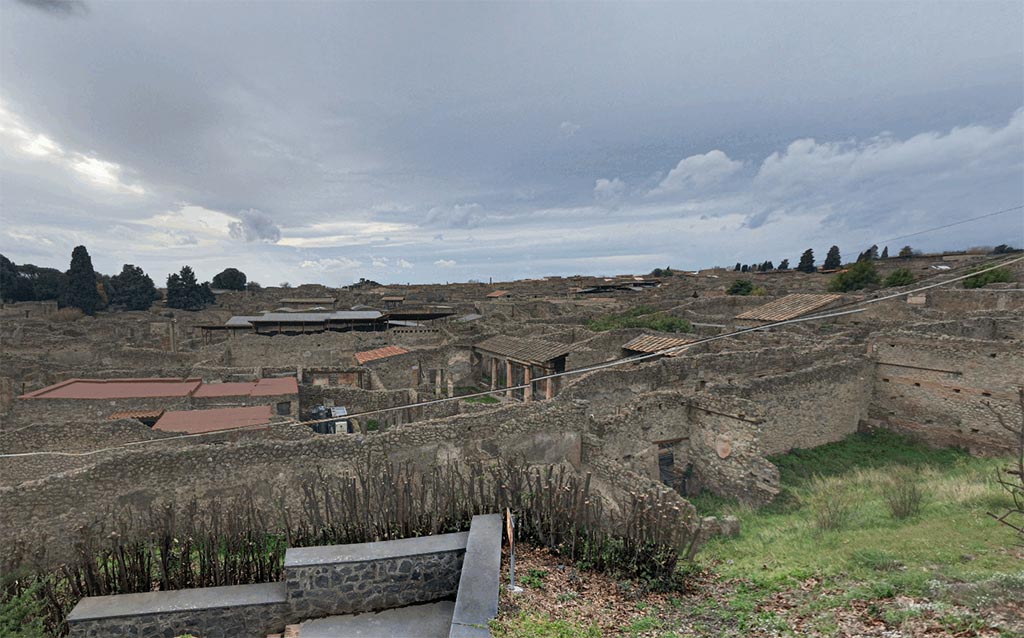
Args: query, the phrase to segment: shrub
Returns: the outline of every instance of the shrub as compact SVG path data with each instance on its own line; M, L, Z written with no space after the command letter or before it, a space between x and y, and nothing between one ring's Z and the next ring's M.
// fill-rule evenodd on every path
M905 268L898 268L885 278L884 285L886 287L894 287L908 285L915 281L915 277L909 269Z
M845 292L862 289L870 285L876 285L880 283L880 278L872 260L866 259L856 263L845 272L840 273L831 279L828 286L828 290L832 292Z
M992 283L1001 283L1014 281L1011 271L1006 268L996 268L969 278L963 281L964 288L973 289L980 288ZM976 272L980 270L984 270L985 266L979 266L971 269L969 272Z
M735 281L727 291L728 295L733 295L744 296L751 295L754 287L751 281L743 279L740 279Z
M885 492L884 496L890 512L893 518L901 520L914 516L920 513L924 499L924 493L917 476L917 475L905 468L894 473L885 485Z
M824 531L843 529L850 520L854 511L854 501L852 496L842 484L817 477L812 483L811 509L818 529Z
M598 332L616 329L631 328L644 328L664 332L672 332L679 333L692 331L692 325L684 319L660 313L648 306L638 306L625 313L618 315L607 315L594 320L588 323L587 327L591 330Z
M751 296L767 296L767 290L761 286L757 286L750 292Z

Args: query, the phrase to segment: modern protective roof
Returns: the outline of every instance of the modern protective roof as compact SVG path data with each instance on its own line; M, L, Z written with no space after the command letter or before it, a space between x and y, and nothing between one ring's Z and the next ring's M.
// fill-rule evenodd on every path
M640 335L622 346L623 349L635 352L648 353L652 353L659 352L666 349L673 348L685 345L694 341L692 338L672 337L649 335ZM673 353L667 356L675 356L680 353Z
M380 319L383 315L378 311L345 311L323 312L291 312L283 313L271 312L258 317L248 318L249 323L324 323L334 321L364 321Z
M255 396L277 396L289 394L294 394L298 393L297 380L293 377L283 377L279 378L272 378L260 379L254 382L235 382L203 384L192 395L197 398Z
M252 327L252 320L260 318L259 316L233 316L226 322L225 326L230 327Z
M455 319L456 322L464 323L474 321L481 319L483 315L476 313L469 313L471 314L464 315Z
M500 290L489 293L485 297L492 298L497 298L506 296L510 294L510 292L505 290Z
M163 415L165 411L163 410L130 410L112 413L108 418L109 421L124 419L157 419Z
M542 364L566 355L571 351L571 347L566 344L546 341L537 339L521 338L502 335L498 335L474 345L475 349L482 350L508 358L526 362Z
M737 315L735 319L762 321L782 321L796 318L828 306L843 297L839 294L791 294L753 309Z
M280 303L285 304L332 304L335 302L335 298L331 297L322 297L300 298L290 297L280 299Z
M363 365L368 362L391 357L409 353L409 350L396 346L386 346L386 347L355 353L355 359L359 365Z
M26 399L42 398L49 399L111 399L165 397L186 397L196 390L203 382L199 379L147 378L128 378L126 379L72 379L20 396Z
M173 411L166 412L153 426L153 430L194 434L250 426L269 424L272 414L271 406L262 406L222 408L205 410L195 410Z

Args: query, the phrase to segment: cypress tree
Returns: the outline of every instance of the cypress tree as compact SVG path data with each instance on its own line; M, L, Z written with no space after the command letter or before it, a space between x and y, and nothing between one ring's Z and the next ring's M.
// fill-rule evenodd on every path
M111 305L121 306L128 310L148 310L154 300L161 298L151 278L139 267L129 264L125 264L120 274L111 278L110 287L110 301Z
M808 273L812 273L816 271L816 267L814 265L814 257L813 250L808 248L801 256L797 269L799 271Z
M102 299L97 286L97 277L92 265L90 257L85 246L77 246L73 250L70 266L67 272L67 287L63 297L63 306L79 308L85 314L92 315L103 306Z
M822 266L823 270L831 270L838 269L841 265L841 258L838 246L833 245L829 250Z

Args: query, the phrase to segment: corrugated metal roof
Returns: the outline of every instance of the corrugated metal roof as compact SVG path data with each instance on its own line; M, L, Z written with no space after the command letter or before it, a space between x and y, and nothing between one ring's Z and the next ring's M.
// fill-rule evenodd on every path
M623 349L636 352L647 353L654 353L667 349L685 345L694 341L692 338L672 337L649 335L640 335L622 346ZM674 353L667 356L675 356L682 353Z
M735 319L762 321L782 321L799 317L829 305L842 298L841 294L791 294L753 309L737 315Z
M323 312L297 312L279 313L273 312L249 319L250 323L324 323L332 321L365 321L378 319L383 315L378 311L345 311Z
M191 434L216 431L241 427L268 424L272 416L271 406L238 407L201 410L170 411L165 413L153 427L154 430L187 433Z
M362 365L368 362L409 353L409 350L396 346L388 346L381 348L355 353L355 358L358 364Z
M224 324L229 327L252 327L252 320L260 318L259 316L233 316Z
M457 322L462 322L462 323L475 321L482 318L483 315L475 313L471 313L460 317L454 320Z
M333 304L336 300L332 297L313 297L309 298L284 298L280 299L280 303L285 304Z
M159 410L131 410L112 413L108 418L110 421L122 419L157 419L161 417L165 411L161 409Z
M571 347L565 344L535 339L527 339L502 335L497 335L475 345L474 348L509 358L522 361L541 364L566 355L571 351Z

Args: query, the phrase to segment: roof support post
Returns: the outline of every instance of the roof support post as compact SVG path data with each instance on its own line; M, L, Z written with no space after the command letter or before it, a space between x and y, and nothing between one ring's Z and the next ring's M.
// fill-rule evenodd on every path
M514 373L514 369L513 364L511 360L506 360L506 387L509 388L506 392L506 398L510 400L513 398L513 391L510 387L513 385Z
M526 365L524 368L524 383L526 386L524 389L524 401L528 402L532 401L533 397L532 370L532 366Z
M494 357L490 357L490 389L494 391L497 387L498 373L498 360Z

